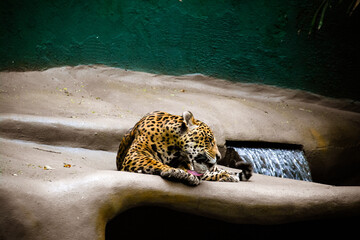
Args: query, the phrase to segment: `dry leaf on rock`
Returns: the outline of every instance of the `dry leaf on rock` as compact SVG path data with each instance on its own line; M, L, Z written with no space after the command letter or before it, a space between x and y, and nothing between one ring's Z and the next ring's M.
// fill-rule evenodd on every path
M71 164L64 163L64 166L63 167L67 168L71 168Z
M52 170L55 168L50 167L52 166L46 165L42 168L45 170Z

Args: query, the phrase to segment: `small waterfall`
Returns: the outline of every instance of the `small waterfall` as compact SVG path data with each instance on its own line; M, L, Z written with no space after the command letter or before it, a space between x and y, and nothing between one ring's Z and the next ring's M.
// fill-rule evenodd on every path
M241 159L252 164L254 169L254 173L264 174L265 175L286 178L308 181L312 181L312 179L309 166L307 161L302 150L296 149L288 149L266 148L242 147L232 147L239 155Z

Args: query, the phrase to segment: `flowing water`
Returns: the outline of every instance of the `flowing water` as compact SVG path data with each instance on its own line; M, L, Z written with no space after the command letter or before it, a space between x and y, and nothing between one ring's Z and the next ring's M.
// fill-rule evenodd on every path
M254 169L254 173L264 174L265 175L286 178L308 181L312 181L312 179L309 166L303 151L298 149L286 149L264 148L233 147L239 155L244 161L252 164Z

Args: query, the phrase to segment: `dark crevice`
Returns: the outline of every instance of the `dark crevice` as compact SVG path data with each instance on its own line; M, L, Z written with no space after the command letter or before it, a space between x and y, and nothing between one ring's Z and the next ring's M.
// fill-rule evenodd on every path
M356 221L356 218L339 218L316 220L283 224L271 225L243 224L239 224L231 223L196 215L176 211L161 207L149 206L142 206L125 211L108 222L106 226L106 240L131 238L140 239L171 239L175 238L184 239L228 239L232 238L239 239L267 239L273 237L303 239L316 238L323 239L340 235L342 239L346 236L356 236L357 230L353 225Z
M278 149L297 150L303 150L303 146L299 144L280 143L276 142L256 141L226 141L226 146L229 147L238 147L257 148L267 148Z

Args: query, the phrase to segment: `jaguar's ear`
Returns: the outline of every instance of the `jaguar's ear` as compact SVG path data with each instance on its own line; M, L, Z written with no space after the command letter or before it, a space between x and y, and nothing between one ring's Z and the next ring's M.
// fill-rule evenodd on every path
M186 111L184 112L183 113L183 122L181 127L183 132L187 131L186 130L195 128L197 125L195 124L195 120L192 113L190 111Z

